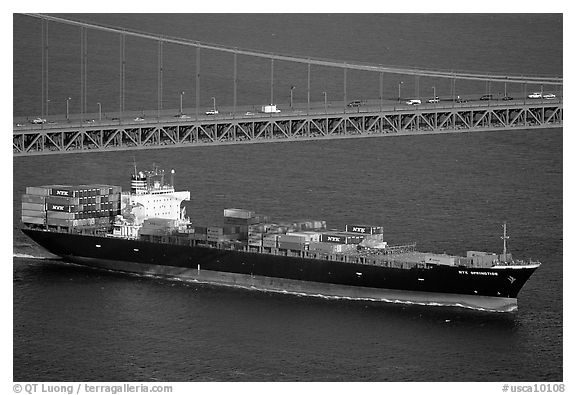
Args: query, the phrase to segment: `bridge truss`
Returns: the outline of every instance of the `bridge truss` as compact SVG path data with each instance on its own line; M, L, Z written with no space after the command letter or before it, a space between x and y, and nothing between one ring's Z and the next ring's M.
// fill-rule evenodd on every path
M428 106L348 113L314 114L256 114L249 118L237 118L227 117L199 120L176 120L148 122L133 122L115 125L69 125L50 128L48 124L24 130L13 130L13 156L73 153L93 151L110 151L178 147L192 147L227 144L255 143L400 135L520 129L551 128L563 127L563 106L561 100L548 101L483 105L479 104L467 105L459 104Z

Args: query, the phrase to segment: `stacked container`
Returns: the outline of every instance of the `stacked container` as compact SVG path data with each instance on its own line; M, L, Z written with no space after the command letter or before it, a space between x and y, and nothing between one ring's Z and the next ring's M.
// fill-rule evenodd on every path
M171 234L175 230L176 226L176 220L171 219L155 218L149 218L144 221L139 231L139 235L158 236L162 236Z
M46 197L50 196L51 188L47 187L26 187L26 193L22 197L22 209L21 216L23 224L36 225L46 225Z
M363 235L365 241L369 242L373 242L375 243L384 241L383 236L383 226L359 225L346 225L346 232L351 233Z
M241 226L223 225L225 226L211 226L207 227L207 241L212 242L219 242L236 240L240 240L240 234Z
M22 223L30 225L44 225L65 228L81 228L109 226L113 218L120 213L120 201L121 187L97 184L98 185L79 185L75 186L65 185L52 185L37 187L28 187L22 198Z
M206 241L207 239L207 229L209 228L202 226L195 226L190 224L189 226L188 224L185 233L189 236L187 237L193 240L201 240Z
M278 248L278 239L279 235L275 234L266 234L265 236L264 234L262 241L262 245L263 247L272 248Z
M361 243L364 238L364 236L352 233L336 232L332 233L322 233L320 236L320 242L342 244L357 244Z
M305 236L301 235L293 235L283 234L278 236L278 248L288 250L307 250L309 242L307 241Z
M249 245L254 246L261 246L260 242L264 233L268 230L268 224L270 221L270 217L260 214L258 214L253 211L242 209L224 209L224 225L231 225L240 226L238 240L246 241L247 239Z
M381 226L359 225L346 225L346 232L364 234L364 235L383 234L383 227Z
M314 251L326 253L338 253L353 252L357 250L357 244L341 244L330 242L320 242L318 243L310 243L309 248L310 251Z
M296 221L288 223L287 224L290 232L309 231L326 230L326 221L315 220L311 220L307 219L307 220Z

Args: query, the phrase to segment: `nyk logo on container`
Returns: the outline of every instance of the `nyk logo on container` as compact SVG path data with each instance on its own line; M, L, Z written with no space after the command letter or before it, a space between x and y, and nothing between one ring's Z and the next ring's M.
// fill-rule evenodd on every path
M352 227L352 232L363 233L367 232L366 231L366 229L362 227Z
M340 240L340 238L338 237L331 236L327 236L327 241L334 241L339 242Z
M50 205L50 209L56 211L64 211L64 206L60 205Z
M67 196L69 196L69 191L63 190L56 190L56 195Z

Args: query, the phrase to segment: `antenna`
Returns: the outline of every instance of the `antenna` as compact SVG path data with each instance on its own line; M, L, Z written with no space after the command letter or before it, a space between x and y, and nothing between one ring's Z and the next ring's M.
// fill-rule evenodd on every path
M137 168L136 163L135 156L133 156L134 173L134 174L136 178L138 174L137 172Z
M503 236L501 236L501 238L503 241L503 251L504 259L506 259L507 251L507 241L509 238L507 235L507 226L506 222L504 222L503 227Z
M171 186L174 187L174 180L175 170L173 169L171 169Z

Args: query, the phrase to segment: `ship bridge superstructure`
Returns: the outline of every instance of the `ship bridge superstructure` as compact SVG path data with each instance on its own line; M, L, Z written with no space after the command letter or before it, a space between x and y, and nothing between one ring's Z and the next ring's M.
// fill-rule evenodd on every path
M133 224L139 225L148 218L157 218L171 220L181 220L183 216L181 205L182 201L190 201L190 191L175 191L174 184L174 179L175 171L171 170L170 182L168 183L165 178L165 172L156 168L149 171L137 171L135 167L134 173L131 178L131 189L130 193L122 193L122 211L128 211L129 217L134 218Z

